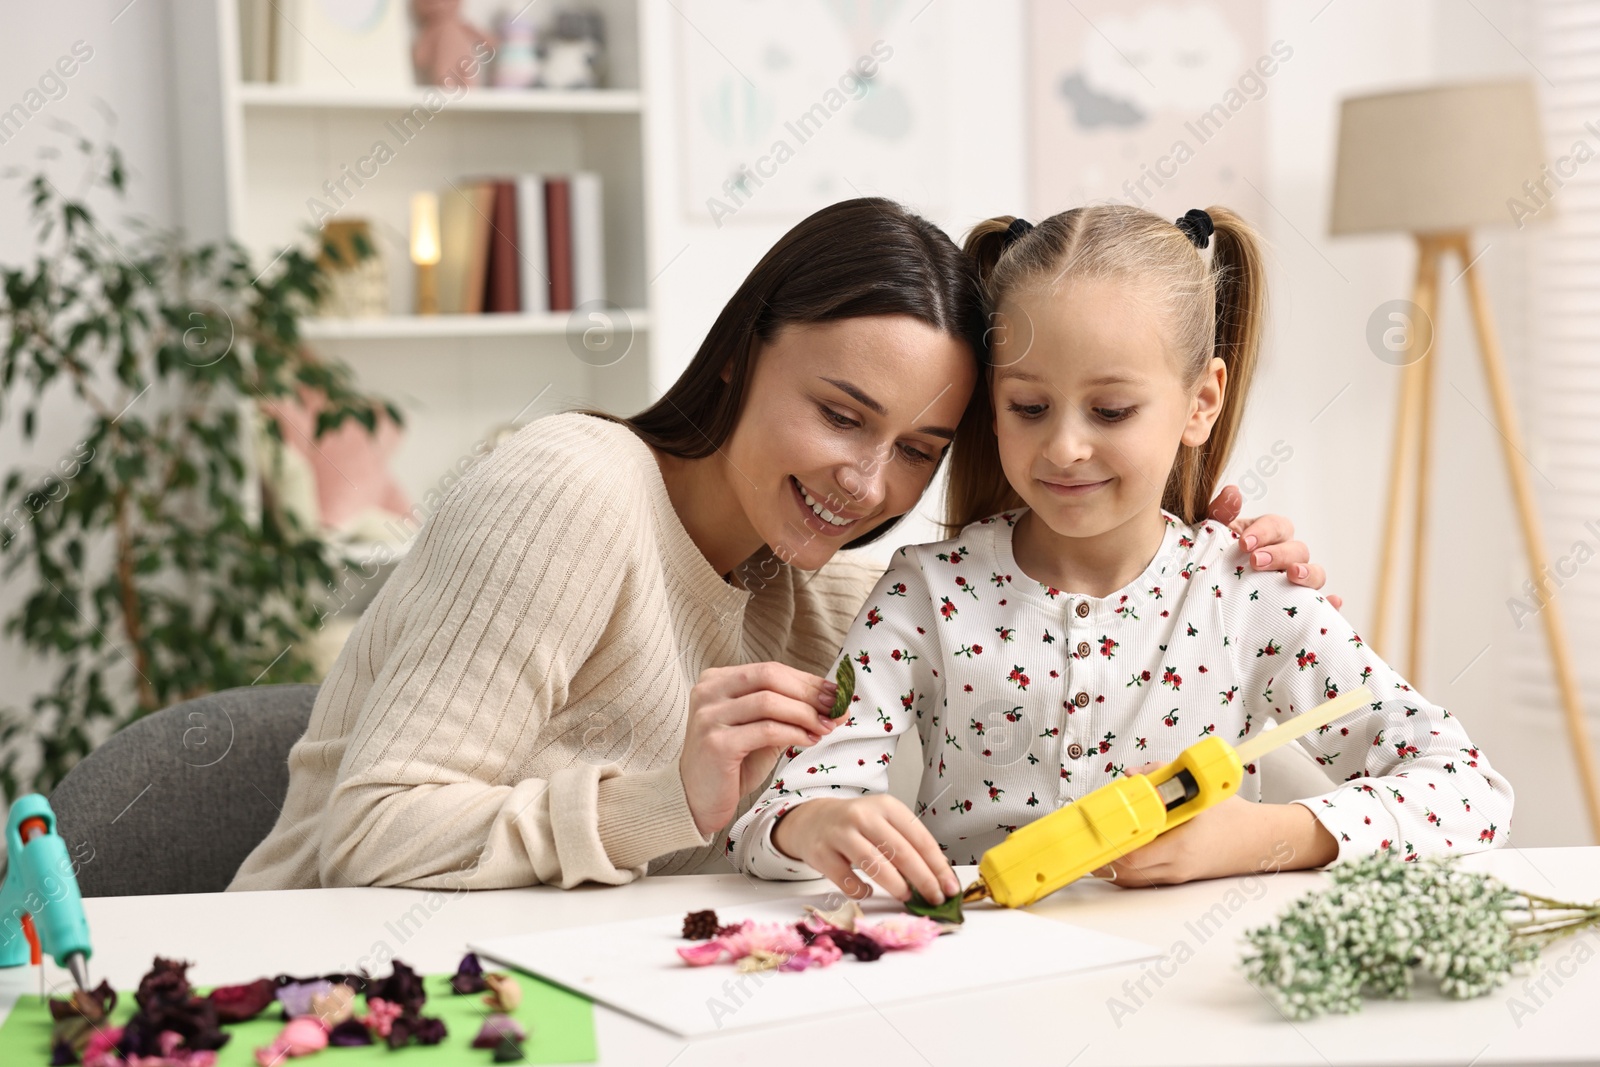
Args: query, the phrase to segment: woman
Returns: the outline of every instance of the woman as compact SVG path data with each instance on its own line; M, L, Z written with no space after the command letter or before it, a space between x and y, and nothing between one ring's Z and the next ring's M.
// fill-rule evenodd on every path
M577 411L538 420L496 449L457 485L360 621L322 687L306 733L290 752L290 790L275 829L245 860L230 890L356 885L468 888L627 882L645 873L688 872L721 853L721 832L762 787L784 747L809 745L831 729L832 683L821 677L881 570L838 550L873 542L916 504L935 472L975 387L985 316L972 265L940 229L884 199L855 199L818 211L779 240L729 301L683 376L653 407L627 421ZM1247 531L1295 581L1319 587L1323 577L1280 520L1263 519Z

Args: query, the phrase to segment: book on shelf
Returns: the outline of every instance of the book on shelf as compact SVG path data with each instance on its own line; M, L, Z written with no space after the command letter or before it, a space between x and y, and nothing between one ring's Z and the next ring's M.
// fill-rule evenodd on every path
M444 314L477 313L484 309L484 294L495 189L493 183L482 181L455 182L440 192L440 257L437 273L439 311Z
M438 271L440 313L513 313L536 314L565 311L605 297L603 201L600 175L590 172L566 174L528 174L470 179L452 183L440 195L441 256Z
M515 182L510 180L493 181L494 197L487 263L484 311L492 313L518 313L521 309L521 288L518 253L518 207Z

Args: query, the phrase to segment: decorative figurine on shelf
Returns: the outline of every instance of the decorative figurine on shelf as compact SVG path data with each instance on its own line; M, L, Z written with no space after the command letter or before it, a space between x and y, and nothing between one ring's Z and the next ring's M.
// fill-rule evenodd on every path
M556 16L554 29L546 45L541 83L551 89L592 89L600 86L604 59L603 18L598 12L582 11L563 11Z
M541 67L537 51L536 33L533 25L508 14L501 19L498 26L500 42L493 64L492 83L497 88L524 89L538 85Z
M355 318L383 316L388 313L389 292L384 260L376 247L369 222L361 219L335 220L324 223L319 262L330 283L323 304L323 313L330 316Z
M412 56L419 84L453 86L458 85L475 86L482 82L482 60L494 54L494 44L488 36L460 17L461 0L412 0L412 11L417 27Z

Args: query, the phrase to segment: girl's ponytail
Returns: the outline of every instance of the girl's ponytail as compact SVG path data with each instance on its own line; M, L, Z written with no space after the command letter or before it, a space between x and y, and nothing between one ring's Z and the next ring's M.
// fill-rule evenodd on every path
M994 307L989 308L990 325L980 355L983 372L959 424L949 457L943 526L950 535L976 519L1021 506L1023 501L1006 480L993 427L991 341ZM978 223L968 232L962 248L977 269L980 285L988 292L1003 252L1016 240L1009 236L1015 216L998 216Z
M977 267L980 283L987 286L1006 247L1008 235L1014 216L998 216L976 224L965 238L964 251Z
M1222 406L1206 442L1199 447L1181 446L1162 498L1164 508L1189 523L1198 522L1217 488L1242 421L1244 405L1260 352L1265 316L1265 277L1261 241L1253 228L1238 215L1225 207L1208 208L1213 227L1212 274L1215 288L1214 337L1212 348L1197 370L1202 374L1212 354L1225 362L1227 377Z

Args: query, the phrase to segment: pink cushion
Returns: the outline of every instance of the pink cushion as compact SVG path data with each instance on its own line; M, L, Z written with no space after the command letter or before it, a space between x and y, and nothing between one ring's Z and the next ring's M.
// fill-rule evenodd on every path
M279 421L284 442L305 458L313 470L322 522L327 527L340 528L371 507L401 516L410 511L411 501L394 479L388 465L401 439L401 429L385 414L379 413L376 434L371 434L356 420L348 420L319 439L313 436L317 412L324 406L317 395L302 388L300 402L280 400L262 403L263 412Z

